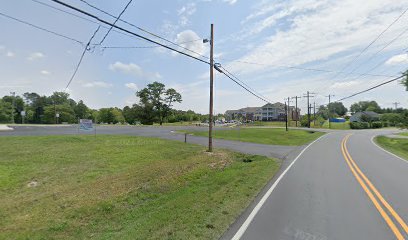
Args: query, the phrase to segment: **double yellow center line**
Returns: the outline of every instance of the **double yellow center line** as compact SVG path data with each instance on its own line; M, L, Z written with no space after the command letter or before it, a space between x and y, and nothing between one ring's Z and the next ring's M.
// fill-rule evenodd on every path
M346 145L349 138L352 134L348 134L342 141L341 147L342 153L352 173L366 193L387 224L395 235L398 240L403 240L405 239L398 228L391 219L389 213L408 235L408 226L387 201L383 197L380 193L371 182L364 174L357 165L350 155L347 149ZM384 210L384 206L388 210L389 214Z

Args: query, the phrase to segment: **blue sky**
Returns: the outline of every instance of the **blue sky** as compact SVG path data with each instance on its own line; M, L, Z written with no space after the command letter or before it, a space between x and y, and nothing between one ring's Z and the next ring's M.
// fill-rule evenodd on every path
M215 24L215 59L249 85L273 102L278 101L282 102L284 98L303 95L308 90L316 93L316 104L326 104L328 94L334 94L337 99L389 79L390 77L358 76L363 73L386 75L395 75L408 68L408 12L403 16L356 60L351 61L408 7L408 2L401 0L372 0L368 1L352 0L337 1L321 0L273 0L269 1L219 0L184 1L134 0L121 18L136 25L182 45L203 55L209 56L209 46L199 39L209 38L211 22ZM137 102L135 91L154 81L160 81L182 93L183 102L174 107L185 110L190 109L203 113L208 111L209 70L207 65L161 48L104 49L98 46L87 52L79 70L68 91L75 100L83 100L92 108L130 105ZM25 92L36 92L47 95L64 89L74 69L83 50L83 45L53 35L0 16L0 26L3 31L0 38L0 96L15 90L19 95ZM32 0L4 1L0 12L65 35L86 43L99 25L47 7ZM215 77L215 113L249 106L260 106L264 103L243 90L228 79L217 73ZM408 107L407 94L402 86L395 82L376 90L345 101L347 107L354 102L364 100L376 100L383 107L393 107L392 102L400 102L401 106ZM147 42L112 31L102 45L106 47L129 46L153 46ZM129 0L105 1L88 0L88 2L115 15L119 14ZM63 0L68 3L91 12L104 19L113 22L112 18L96 11L79 0ZM283 67L288 66L338 71L349 65L344 70L353 74L340 74L301 70ZM103 25L92 42L98 44L108 29ZM117 24L153 39L159 40L123 23ZM59 8L65 8L47 0L37 0ZM305 99L300 99L299 106L306 110Z

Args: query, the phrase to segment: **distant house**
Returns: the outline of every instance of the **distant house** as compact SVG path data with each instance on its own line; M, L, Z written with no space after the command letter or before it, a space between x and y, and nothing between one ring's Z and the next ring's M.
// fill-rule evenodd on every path
M284 121L286 112L285 109L285 104L277 102L273 104L271 103L265 104L262 108L262 121ZM291 106L289 108L288 115L289 119L299 119L300 109L295 110L295 107Z
M242 108L238 110L228 110L224 113L227 120L236 120L238 119L246 121L284 121L286 112L285 111L285 104L277 102L275 103L268 103L261 107L250 107ZM295 110L295 107L291 106L290 105L288 114L289 118L294 120L299 118L300 113L300 109Z
M369 119L371 120L369 121L376 121L380 120L380 115L377 113L370 111L365 111L361 112L357 112L353 114L350 118L350 122L363 122L365 121L364 118Z
M225 112L225 116L227 120L238 120L251 121L260 120L261 113L260 112L261 107L245 107L247 108L242 108L238 110L228 110Z

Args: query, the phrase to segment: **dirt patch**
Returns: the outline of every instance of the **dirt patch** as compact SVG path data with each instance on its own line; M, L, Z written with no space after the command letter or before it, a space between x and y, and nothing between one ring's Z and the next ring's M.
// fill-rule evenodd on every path
M37 187L38 186L38 182L39 181L34 180L30 181L27 185L27 187Z

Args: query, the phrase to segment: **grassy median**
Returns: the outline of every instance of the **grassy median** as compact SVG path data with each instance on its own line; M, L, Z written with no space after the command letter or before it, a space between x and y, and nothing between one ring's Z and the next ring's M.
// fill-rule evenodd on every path
M267 182L278 170L279 164L276 160L260 156L251 156L220 150L212 154L206 153L204 147L172 141L149 138L122 136L48 136L44 137L0 137L0 233L0 239L218 239Z
M214 130L214 138L218 138L222 139L240 141L276 145L285 145L298 146L306 144L325 134L322 132L309 131L301 130L296 130L290 129L289 131L285 131L285 129L277 128L232 128L234 129L222 130ZM208 136L208 132L204 131L192 131L188 133L198 136Z
M389 138L384 136L380 136L375 139L378 144L385 149L407 160L408 160L408 139L396 138Z

